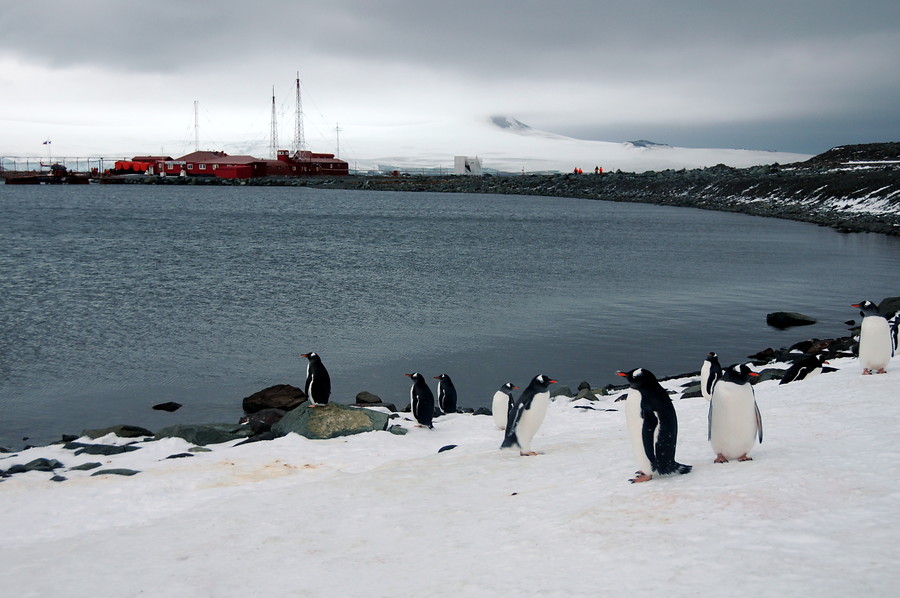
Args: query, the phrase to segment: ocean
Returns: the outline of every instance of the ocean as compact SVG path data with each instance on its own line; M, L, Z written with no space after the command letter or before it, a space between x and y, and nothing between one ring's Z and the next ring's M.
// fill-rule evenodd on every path
M736 363L761 349L847 334L847 321L860 318L850 303L899 295L900 239L872 234L845 234L808 224L696 209L548 197L348 191L307 188L91 185L87 186L0 186L0 445L12 448L56 440L62 435L122 423L157 428L175 423L234 422L241 416L241 398L274 384L303 385L306 361L299 354L315 350L332 373L333 401L349 403L364 389L402 408L408 403L409 373L449 374L457 386L462 407L488 406L492 393L507 380L523 386L541 372L574 389L584 380L595 387L621 382L615 371L642 366L661 376L698 370L707 351L717 351L723 364ZM779 331L766 325L767 312L798 311L819 319L813 326ZM185 405L173 414L150 409L167 400Z

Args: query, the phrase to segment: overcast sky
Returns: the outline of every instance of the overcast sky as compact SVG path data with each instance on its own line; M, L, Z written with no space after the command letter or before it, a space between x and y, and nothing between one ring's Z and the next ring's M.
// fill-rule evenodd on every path
M0 155L41 154L41 142L49 138L60 155L170 153L193 150L195 100L199 102L203 146L228 147L230 153L269 142L272 86L279 114L281 146L288 147L293 136L294 78L300 72L307 137L313 149L333 143L337 124L351 147L354 129L405 125L414 134L416 123L507 115L538 128L579 138L612 141L644 139L678 146L765 149L815 154L841 144L900 140L900 3L896 0L766 0L732 1L632 0L628 1L352 0L258 2L161 0L148 3L99 0L6 0L0 9Z

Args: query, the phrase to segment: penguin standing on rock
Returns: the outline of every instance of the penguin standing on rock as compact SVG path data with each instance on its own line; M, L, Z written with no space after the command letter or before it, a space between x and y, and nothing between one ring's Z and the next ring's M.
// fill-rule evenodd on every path
M709 352L701 367L700 375L701 393L704 398L708 400L710 399L713 387L716 381L722 375L722 369L715 352Z
M521 456L534 456L539 454L531 450L531 442L536 432L542 423L549 405L549 385L558 382L545 375L537 375L529 384L520 396L514 403L509 413L505 436L500 448L508 448L514 445L519 447Z
M438 405L443 413L457 413L457 392L449 375L445 374L435 377L438 382Z
M823 364L829 364L826 360L826 354L820 353L821 354L807 356L791 365L785 372L779 384L781 385L810 378L821 373L823 368Z
M763 436L762 420L755 398L754 390L749 379L759 375L751 371L746 363L727 368L713 390L708 413L708 439L716 455L714 463L725 463L735 458L741 461L753 460L748 454L758 440L762 444Z
M852 306L860 309L863 318L860 330L859 351L859 361L865 375L876 373L881 374L886 373L887 366L894 352L894 348L888 321L880 313L876 305L870 301L866 300Z
M515 401L511 391L520 388L509 382L500 387L494 394L492 400L492 415L495 423L500 430L506 429L509 416Z
M434 396L425 379L420 373L404 374L411 378L413 382L410 392L411 404L411 411L419 427L433 428L434 404Z
M653 373L643 367L626 372L617 372L617 375L627 378L631 389L626 398L626 420L639 469L630 482L639 483L651 480L654 472L661 475L674 474L688 474L693 466L681 464L675 461L675 456L678 428L676 411L668 393L660 384Z
M318 407L327 405L330 397L331 389L331 383L329 374L317 353L312 352L303 354L300 356L308 359L307 373L304 389L309 402L308 407Z

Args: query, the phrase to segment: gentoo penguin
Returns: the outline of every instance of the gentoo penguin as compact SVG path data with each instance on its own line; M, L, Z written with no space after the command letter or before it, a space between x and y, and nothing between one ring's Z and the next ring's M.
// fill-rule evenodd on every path
M716 384L710 402L708 417L708 438L716 455L715 463L724 463L736 458L740 461L752 460L748 455L758 439L762 444L763 432L761 416L755 400L755 392L749 381L751 376L757 376L747 364L738 364L725 369L722 376Z
M718 359L717 354L713 352L709 352L701 367L700 376L701 393L704 398L709 400L711 396L713 386L722 373L722 369Z
M896 312L893 317L889 319L889 325L892 342L893 351L895 355L898 348L898 342L900 342L900 312Z
M450 377L446 374L434 377L438 382L438 405L443 413L457 413L457 392Z
M821 353L816 355L811 355L799 360L791 365L785 372L779 384L784 384L809 378L821 373L823 364L829 364L826 360L826 354Z
M309 402L308 407L317 407L326 405L329 401L331 390L330 375L316 352L308 352L300 356L308 359L307 373L304 388Z
M520 388L509 382L500 387L494 394L492 400L492 414L495 423L500 430L505 430L507 425L509 414L514 404L514 399L511 390Z
M626 420L638 466L635 477L628 481L635 483L650 481L653 472L663 475L670 474L688 474L693 466L676 463L675 455L678 428L676 411L669 395L662 387L653 373L645 368L637 368L630 371L616 373L627 379L631 387L626 399Z
M432 392L424 378L419 372L404 375L411 378L413 382L410 392L411 402L411 411L419 427L433 428L434 404L434 397Z
M533 456L539 454L531 450L531 441L543 420L549 405L549 385L558 382L545 375L538 375L533 379L515 402L509 413L505 436L500 448L507 448L515 445L519 447L521 456Z
M852 306L860 309L863 318L860 330L859 351L859 362L863 369L863 374L886 373L886 368L893 354L893 342L891 338L890 326L887 321L880 313L876 305L870 301L866 300Z

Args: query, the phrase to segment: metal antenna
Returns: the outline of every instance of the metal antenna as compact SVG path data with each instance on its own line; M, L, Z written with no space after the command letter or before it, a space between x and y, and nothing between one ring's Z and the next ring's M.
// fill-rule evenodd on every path
M295 154L306 148L302 105L300 85L299 72L298 70L296 81L296 103L295 126L293 145L292 149Z
M341 130L339 124L336 124L335 131L336 129L336 154L335 154L337 158L340 158L340 132Z
M271 130L270 137L270 159L276 159L277 157L278 142L277 119L276 101L275 96L274 87L273 85L272 96Z
M199 102L195 100L194 103L194 118L195 140L195 151L199 151Z

